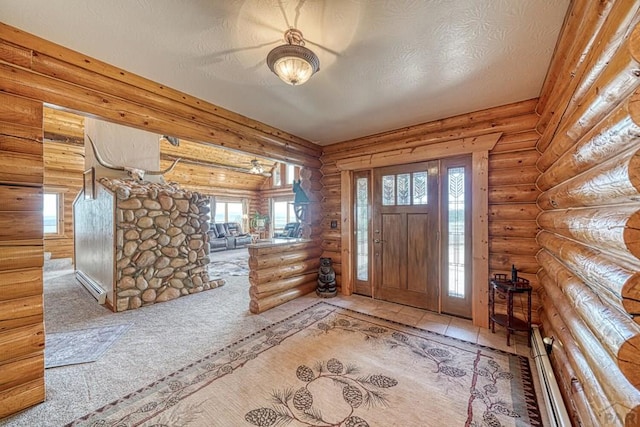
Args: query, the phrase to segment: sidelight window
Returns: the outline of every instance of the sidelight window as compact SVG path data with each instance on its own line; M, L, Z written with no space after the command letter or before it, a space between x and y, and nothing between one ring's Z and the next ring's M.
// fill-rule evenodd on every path
M448 198L447 202L448 218L447 228L448 238L448 294L450 297L465 298L465 175L465 171L464 167L448 168L447 179L447 194Z
M356 276L357 280L368 281L369 263L369 217L368 206L369 202L368 177L363 177L356 180L356 210L355 214L356 218Z

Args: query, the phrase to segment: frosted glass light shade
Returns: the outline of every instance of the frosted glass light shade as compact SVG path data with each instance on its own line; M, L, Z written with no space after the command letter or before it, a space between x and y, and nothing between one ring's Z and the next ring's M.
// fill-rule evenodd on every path
M267 55L267 64L272 71L284 82L291 85L299 85L305 83L313 74L319 70L319 59L312 51L303 46L290 44L276 47Z

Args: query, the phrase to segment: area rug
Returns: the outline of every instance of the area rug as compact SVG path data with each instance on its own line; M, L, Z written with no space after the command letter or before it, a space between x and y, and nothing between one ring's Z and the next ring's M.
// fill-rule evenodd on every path
M382 426L539 426L541 422L527 358L458 340L321 302L208 355L202 359L69 424L73 426L328 426L353 427Z
M96 361L111 345L129 329L131 325L127 324L92 328L67 332L51 333L46 333L45 354L45 368L51 368L68 365L92 362Z

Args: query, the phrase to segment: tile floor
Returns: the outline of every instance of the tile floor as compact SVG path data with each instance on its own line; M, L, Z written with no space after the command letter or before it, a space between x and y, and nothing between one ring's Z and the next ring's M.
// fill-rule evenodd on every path
M398 322L424 329L444 335L453 337L474 343L525 356L530 356L530 349L527 335L521 332L511 336L511 346L506 345L506 330L497 324L494 334L491 330L474 326L470 320L440 314L411 307L356 295L346 297L340 296L326 301L337 305Z

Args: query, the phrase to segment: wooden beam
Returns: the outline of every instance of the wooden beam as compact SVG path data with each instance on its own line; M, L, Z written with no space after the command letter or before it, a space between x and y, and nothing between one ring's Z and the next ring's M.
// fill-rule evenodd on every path
M411 148L405 148L368 155L353 157L342 160L335 162L340 170L355 170L411 163L484 151L488 151L492 149L500 138L503 133L493 133L476 137L459 139Z
M239 115L226 112L215 106L103 63L0 23L0 43L11 44L23 48L32 57L28 63L16 60L16 56L0 48L0 88L4 91L53 104L64 108L97 116L109 121L154 132L226 147L262 156L305 166L319 167L320 147L314 144Z

